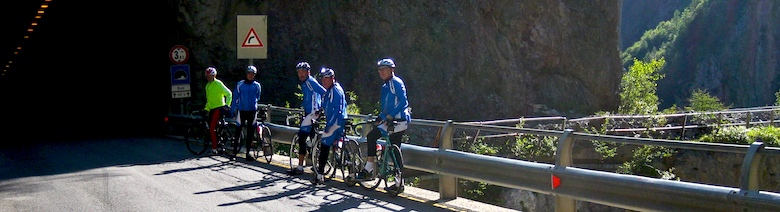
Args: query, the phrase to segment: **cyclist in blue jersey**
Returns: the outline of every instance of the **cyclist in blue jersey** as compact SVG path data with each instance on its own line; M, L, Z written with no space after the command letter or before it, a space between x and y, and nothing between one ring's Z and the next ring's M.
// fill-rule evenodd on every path
M233 113L239 116L239 128L236 132L236 138L240 138L242 128L246 128L246 147L247 153L245 157L247 161L254 161L255 159L248 153L256 130L255 125L257 121L258 103L261 93L261 84L254 80L257 73L257 68L251 65L246 67L245 74L245 79L238 82L233 93L232 105Z
M309 63L304 61L297 64L296 67L297 76L301 83L300 85L303 96L302 107L306 115L301 122L298 134L298 143L301 148L299 148L298 157L298 166L288 171L289 174L294 175L303 174L303 166L307 153L306 143L305 141L307 137L314 135L312 124L319 116L319 112L321 108L321 104L322 98L320 97L326 93L325 88L320 85L310 73L311 67Z
M326 123L324 129L321 141L322 145L318 157L319 166L318 167L317 174L313 181L315 184L324 183L324 168L328 158L331 146L336 139L340 138L344 131L344 127L348 118L347 109L347 105L344 91L340 84L335 80L335 72L332 68L323 67L320 72L321 82L323 86L327 91L324 95L323 102L322 102L326 119Z
M390 143L400 146L402 138L411 121L411 117L406 87L402 79L395 75L394 71L396 66L393 60L389 58L385 58L378 61L377 64L379 74L384 83L381 88L380 99L380 112L377 118L378 122L378 126L367 135L367 151L366 164L364 168L358 175L356 179L361 180L369 180L373 179L372 172L375 167L376 149L376 141L383 135L389 134ZM386 189L398 192L403 192L403 185L392 185ZM398 122L394 127L393 132L387 132L387 122L394 120ZM400 179L396 184L401 183Z

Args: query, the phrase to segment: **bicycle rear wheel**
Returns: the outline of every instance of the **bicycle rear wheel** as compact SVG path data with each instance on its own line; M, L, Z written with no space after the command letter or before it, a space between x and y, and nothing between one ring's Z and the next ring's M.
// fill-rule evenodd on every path
M385 160L385 175L384 179L385 188L395 184L403 185L402 171L403 169L403 160L402 155L400 149L397 145L393 145L384 151L390 151L386 153L387 157L382 160ZM386 190L391 197L395 197L399 194L397 192L393 191Z
M356 185L357 181L355 180L355 176L361 171L363 166L365 165L365 161L361 154L360 145L356 140L346 140L342 146L342 176L344 177L344 181L348 187L352 187Z
M210 145L210 139L208 138L207 127L204 123L198 123L188 127L184 134L183 139L189 151L190 152L195 155L201 155L207 150Z
M258 142L254 143L252 147L253 147L252 153L255 158L264 157L266 163L270 163L275 152L278 147L278 143L273 142L272 139L270 130L267 126L263 126L257 133L256 137Z

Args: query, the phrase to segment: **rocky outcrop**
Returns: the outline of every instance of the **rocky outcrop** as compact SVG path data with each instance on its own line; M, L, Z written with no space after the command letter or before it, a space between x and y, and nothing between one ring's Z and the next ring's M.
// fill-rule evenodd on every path
M378 101L380 80L375 70L375 62L384 57L394 58L398 66L396 74L406 81L415 118L470 120L482 120L535 115L532 105L543 105L565 114L591 114L597 111L612 111L618 106L617 91L621 74L618 38L619 1L546 0L542 1L488 1L470 0L448 1L265 1L242 0L238 1L171 1L180 26L178 42L192 48L192 70L200 70L209 65L217 65L228 84L240 78L239 69L249 61L236 59L236 14L259 14L268 16L268 59L254 60L261 70L259 76L268 94L260 101L281 105L291 101L294 107L296 87L293 66L298 60L309 60L315 67L326 66L334 68L338 79L346 90L355 92L360 99L358 106L369 108ZM193 92L197 93L200 86L194 85Z

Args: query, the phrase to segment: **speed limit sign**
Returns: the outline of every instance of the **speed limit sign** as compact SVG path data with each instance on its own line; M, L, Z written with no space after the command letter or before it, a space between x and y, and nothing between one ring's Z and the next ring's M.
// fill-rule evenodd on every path
M188 49L185 46L181 45L175 45L170 51L169 56L170 60L175 64L179 65L183 64L187 61L189 52L188 53Z

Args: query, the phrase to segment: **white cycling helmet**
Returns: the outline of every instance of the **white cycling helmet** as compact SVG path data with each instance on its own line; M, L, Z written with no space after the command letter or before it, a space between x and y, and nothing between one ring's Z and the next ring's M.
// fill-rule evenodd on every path
M257 72L257 68L255 66L251 65L249 66L247 66L246 71L246 73L252 73L256 74Z
M335 73L333 69L325 67L323 67L320 72L320 77L334 77Z
M383 59L382 59L377 62L377 66L379 67L388 66L386 67L396 68L396 66L393 60L389 58L385 58Z

